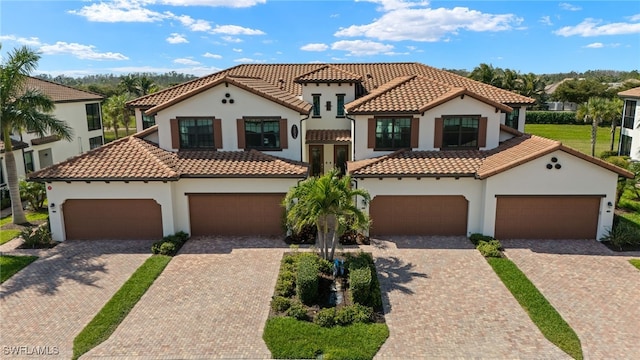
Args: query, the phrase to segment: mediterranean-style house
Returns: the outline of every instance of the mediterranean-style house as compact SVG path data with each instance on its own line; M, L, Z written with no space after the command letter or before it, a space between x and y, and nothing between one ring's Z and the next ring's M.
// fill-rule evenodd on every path
M99 146L103 145L103 133L100 102L103 100L103 96L34 77L28 77L25 86L30 89L37 89L53 100L55 107L51 114L58 119L66 122L73 130L74 136L71 141L62 140L58 137L53 135L41 137L34 133L25 132L13 134L11 139L13 146L19 178L24 178L27 173L55 164ZM1 161L0 170L0 186L5 186L6 176L6 166L4 160L4 142L0 140Z
M628 156L633 160L640 161L640 87L636 87L625 91L619 92L618 96L622 98L624 102L623 115L620 130L619 155Z
M372 197L371 203L357 202L372 218L371 236L410 234L467 236L477 232L502 238L600 239L612 225L617 176L633 176L629 172L551 140L523 133L526 108L535 100L418 63L346 64L264 64L240 65L130 101L140 132L30 175L31 180L47 182L51 228L55 240L110 238L158 238L181 230L194 235L275 235L284 233L281 202L286 192L306 177L319 175L334 168L352 175L356 187L368 190Z

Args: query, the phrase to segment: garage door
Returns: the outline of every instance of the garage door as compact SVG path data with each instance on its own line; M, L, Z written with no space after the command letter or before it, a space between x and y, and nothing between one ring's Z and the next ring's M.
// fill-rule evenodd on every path
M601 196L497 196L497 202L495 236L499 239L596 239Z
M150 199L74 199L65 201L62 207L67 240L80 239L159 239L163 237L161 207L156 201Z
M284 210L281 204L285 194L189 194L189 210L192 236L207 235L283 235L283 218Z
M370 231L372 235L466 235L468 201L462 196L375 196L370 205L370 214L372 221L372 226Z

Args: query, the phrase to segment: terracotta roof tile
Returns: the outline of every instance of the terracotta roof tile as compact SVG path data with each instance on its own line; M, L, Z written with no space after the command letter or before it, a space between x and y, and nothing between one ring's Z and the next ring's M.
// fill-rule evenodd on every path
M101 95L60 84L46 80L32 77L28 77L25 83L25 88L38 89L45 94L50 97L53 101L58 103L65 102L96 100L101 100L105 97Z
M328 130L307 130L306 135L306 143L322 143L345 142L351 142L351 130L340 130L330 129Z
M265 154L256 150L249 151L180 151L177 155L177 167L180 171L183 177L302 177L306 177L308 169L305 164L276 157Z
M625 97L640 98L640 87L636 87L618 93L619 96L621 97Z
M561 142L533 135L525 135L520 137L515 137L504 142L498 148L485 152L486 156L484 161L477 171L478 177L482 179L507 170L527 162L556 150L560 149Z
M12 148L13 150L17 150L22 149L29 147L29 144L26 143L18 140L12 139L11 138ZM0 140L0 153L4 153L5 151L5 144L3 140Z
M295 78L294 81L298 83L335 82L343 82L352 83L361 81L362 75L355 74L346 70L341 69L333 65L324 65L316 69Z

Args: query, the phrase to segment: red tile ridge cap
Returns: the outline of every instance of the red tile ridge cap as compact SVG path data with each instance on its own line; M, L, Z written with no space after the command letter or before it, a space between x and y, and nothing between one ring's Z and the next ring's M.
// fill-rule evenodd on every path
M370 101L379 97L383 95L387 92L417 77L419 75L409 75L405 76L401 76L397 77L386 83L381 85L368 94L357 99L349 103L345 108L350 109L357 107L366 102Z

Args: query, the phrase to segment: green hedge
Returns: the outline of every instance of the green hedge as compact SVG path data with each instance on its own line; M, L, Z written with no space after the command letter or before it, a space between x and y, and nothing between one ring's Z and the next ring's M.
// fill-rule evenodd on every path
M298 297L302 303L309 305L315 303L318 297L319 285L319 266L315 255L313 256L302 256L299 262L296 283L296 290Z
M576 112L570 111L526 111L526 123L529 124L584 124L585 122L581 119L576 119ZM611 122L603 121L600 126L610 126Z

